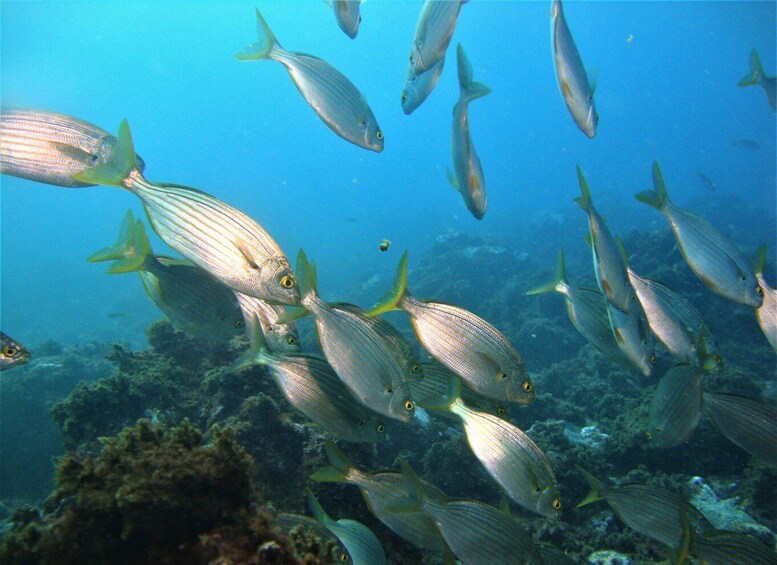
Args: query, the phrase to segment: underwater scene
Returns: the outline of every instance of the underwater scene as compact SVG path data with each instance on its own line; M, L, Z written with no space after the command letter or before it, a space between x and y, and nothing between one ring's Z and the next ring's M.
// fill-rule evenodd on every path
M640 564L777 565L777 4L773 1L292 0L163 2L112 1L0 1L0 564L91 564Z

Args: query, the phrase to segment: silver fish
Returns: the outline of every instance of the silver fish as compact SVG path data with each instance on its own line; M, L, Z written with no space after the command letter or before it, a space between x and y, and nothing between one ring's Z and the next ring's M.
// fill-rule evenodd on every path
M661 379L653 397L649 414L649 435L651 447L664 448L674 447L686 441L694 432L700 419L702 404L702 385L701 381L702 369L694 365L680 364L670 368Z
M454 32L461 5L467 0L425 0L419 16L414 37L410 60L414 74L418 75L423 72L430 69L443 58Z
M582 335L590 343L601 353L611 361L618 364L628 364L629 362L616 342L610 323L604 296L599 290L572 287L567 280L563 252L560 252L558 262L556 279L549 284L532 290L526 293L530 295L556 291L565 297L568 316L573 325Z
M395 349L364 315L349 308L339 308L326 303L320 299L317 292L314 267L310 264L301 250L298 255L296 269L302 293L301 306L313 315L320 343L325 356L344 383L364 405L383 415L407 422L413 418L415 410L404 368Z
M757 50L753 48L750 55L750 72L739 81L737 86L744 87L754 85L759 85L764 89L769 103L773 110L777 112L777 77L765 75L760 60Z
M110 274L137 272L148 296L177 329L208 340L226 341L244 332L243 315L232 291L205 271L188 261L155 255L152 251L144 226L140 220L135 220L130 209L122 222L116 243L93 254L87 260L91 262L115 261L108 270Z
M329 3L333 9L337 22L341 30L352 39L356 37L358 33L359 24L361 23L360 6L364 0L329 0Z
M110 159L104 164L86 170L75 175L76 180L125 188L140 198L153 228L165 243L233 290L268 301L293 305L299 303L299 291L288 261L279 246L259 224L237 209L202 191L193 188L169 184L155 184L146 180L137 167L129 125L125 119L120 126L117 142Z
M314 481L325 482L343 482L355 485L359 488L369 509L377 518L398 535L408 540L418 547L439 552L445 551L445 544L440 535L434 520L423 512L404 512L400 513L390 512L387 508L397 499L405 495L404 479L400 473L392 472L367 473L354 467L345 454L332 442L327 439L325 449L331 465L318 470L311 477ZM428 483L423 484L426 495L437 500L445 500L445 495L440 489Z
M4 371L26 363L31 359L31 353L22 345L0 330L0 371Z
M387 565L385 554L379 541L371 530L359 522L349 519L334 520L330 518L312 493L308 491L308 499L309 507L316 521L338 538L346 549L354 565Z
M257 8L257 27L259 42L248 46L235 57L239 60L248 61L268 59L276 60L286 67L293 81L305 99L329 128L344 139L358 146L378 152L383 151L384 137L376 119L365 98L347 77L324 60L306 53L288 51L282 48Z
M763 292L737 248L706 220L694 214L677 207L670 202L659 166L655 161L652 168L654 190L642 191L635 196L638 200L662 212L669 221L674 232L679 248L691 268L712 291L733 301L756 308L761 305Z
M422 104L431 93L435 87L442 73L444 64L444 57L433 66L420 74L415 74L413 70L412 63L408 65L403 89L401 95L401 103L403 110L406 115L410 114Z
M458 559L463 563L469 565L503 565L507 563L518 565L540 565L544 563L537 547L518 522L497 508L475 500L441 500L434 497L427 496L422 483L405 460L402 468L405 477L406 499L395 502L391 507L399 513L409 511L423 511L434 519L445 541Z
M450 412L461 420L470 448L496 482L502 487L510 498L528 510L547 517L558 517L562 507L557 481L551 465L544 453L523 431L500 417L472 409L465 405L461 398L460 382L455 375L451 375L446 395L436 400L427 399L424 408Z
M749 398L730 394L715 393L704 391L704 405L718 428L728 439L752 455L757 457L772 466L777 466L777 406Z
M551 8L551 18L552 48L557 81L565 103L576 124L589 138L593 138L596 134L598 119L594 101L594 89L590 83L575 43L567 25L560 0L553 0Z
M637 298L629 282L626 265L621 251L616 240L612 235L603 219L594 207L588 186L581 169L578 165L577 172L582 195L574 200L587 214L588 218L595 273L598 286L600 290L605 296L608 302L623 312L627 312Z
M755 274L758 283L763 295L763 301L760 307L756 308L756 314L759 324L768 340L774 351L777 352L777 290L769 286L764 277L763 271L765 266L766 250L763 246L760 251Z
M428 352L438 361L462 378L465 384L483 396L500 401L527 403L532 402L535 394L534 387L520 356L504 335L491 325L471 312L457 306L440 302L418 300L409 294L407 288L407 252L405 252L398 266L393 288L367 315L372 316L395 309L402 309L408 313L417 336Z
M630 267L628 269L629 279L645 312L649 326L653 333L663 344L678 363L689 363L703 367L709 371L722 362L722 358L717 351L717 347L697 309L685 299L658 281L641 277Z
M90 123L68 115L37 110L18 108L3 108L0 114L0 173L48 184L67 187L77 187L92 186L92 183L80 182L73 179L72 175L96 165L104 164L110 157L117 139L108 132ZM138 170L143 171L145 164L140 157L136 156Z
M417 407L426 408L428 402L432 404L447 396L451 378L458 378L453 372L435 360L421 364L424 376L420 381L410 382L411 393ZM504 418L507 416L507 409L504 403L496 402L482 397L468 388L463 388L461 392L462 399L469 407L475 407L478 411L485 412Z
M626 358L646 376L650 376L657 361L657 357L654 352L654 341L644 312L638 300L634 302L628 312L624 312L605 300L605 304L616 343L624 354Z
M777 565L777 554L774 549L769 547L759 540L740 532L722 531L713 531L693 536L691 544L692 551L702 564L727 565L737 565L741 564L756 565Z
M449 180L461 195L468 210L478 219L482 219L486 211L487 201L486 188L480 161L473 144L470 133L468 106L469 102L490 93L490 89L486 86L473 80L473 73L471 65L460 43L457 48L458 72L460 88L460 96L453 109L452 140L452 158L455 177L449 176Z
M294 322L280 322L281 318L286 315L286 310L283 306L270 303L238 292L233 292L240 306L248 339L251 343L252 349L256 349L257 332L261 333L270 351L280 354L291 354L300 352L301 348L298 334Z

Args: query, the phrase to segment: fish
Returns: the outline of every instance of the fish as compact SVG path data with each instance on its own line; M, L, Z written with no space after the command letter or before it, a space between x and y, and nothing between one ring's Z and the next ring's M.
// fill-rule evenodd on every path
M391 244L391 241L387 239L383 239L380 244L378 249L382 252L384 252L388 250Z
M308 501L309 507L316 521L338 538L347 551L354 565L387 565L385 554L379 541L373 532L363 524L354 520L348 519L335 520L329 517L312 492L308 491Z
M460 43L457 47L458 72L460 88L460 96L453 109L452 136L452 156L454 176L449 174L449 180L461 195L467 208L476 219L483 219L487 204L487 193L481 163L473 145L470 132L468 106L471 101L484 96L491 92L490 88L473 80L473 69Z
M8 370L26 363L32 358L31 353L21 344L0 330L0 371Z
M131 134L127 120L122 120L110 160L105 163L85 170L73 176L76 180L127 189L140 198L153 228L163 241L176 251L232 289L247 295L276 303L294 305L299 303L299 289L286 256L276 242L259 224L242 212L207 193L194 188L171 184L154 184L145 179L137 166Z
M435 401L448 394L449 382L450 378L458 378L453 372L435 360L421 364L424 377L417 381L411 381L410 386L412 395L417 407L424 408L427 402ZM464 387L461 391L462 400L468 405L476 407L479 411L489 413L503 418L507 417L507 409L504 403L497 402L485 399L470 389Z
M422 511L434 519L444 540L458 559L466 565L503 565L507 563L518 565L540 565L544 562L537 546L517 521L499 509L476 500L460 499L441 499L427 495L423 484L407 462L403 460L402 468L407 496L394 502L389 509L399 513L410 511Z
M658 359L654 351L654 341L644 311L638 301L633 304L628 312L624 312L612 305L609 301L605 301L605 305L616 342L627 359L647 377L651 376Z
M324 443L326 453L331 465L320 469L311 475L311 479L318 482L335 482L352 484L359 488L370 512L396 534L423 549L439 552L445 552L447 548L432 517L421 511L409 511L400 513L392 512L387 509L396 499L405 496L404 477L398 472L382 472L368 473L354 467L347 457L330 439ZM443 500L447 497L440 489L429 483L422 483L426 494L436 500Z
M645 312L651 331L666 348L677 363L689 363L710 371L722 363L722 357L717 351L717 345L697 309L687 300L658 281L641 277L629 266L627 270L630 282Z
M0 173L48 184L72 188L93 186L93 183L77 181L71 176L93 166L103 164L110 158L116 139L112 134L93 124L65 114L32 109L7 107L0 110ZM142 172L146 163L136 154L137 169Z
M418 300L409 294L407 286L407 251L399 262L392 290L383 297L366 315L373 316L395 309L401 309L408 313L415 332L425 349L439 362L459 376L467 386L484 396L502 402L532 403L535 396L534 385L519 354L503 334L487 322L471 312L452 304L428 300Z
M772 109L777 113L777 77L773 76L768 76L764 73L757 50L753 48L750 54L750 72L741 79L736 86L741 87L745 87L755 85L759 85L764 89L769 103Z
M664 181L658 163L654 161L652 170L654 190L642 191L635 196L638 200L662 212L670 222L680 250L691 268L704 283L715 293L736 302L755 308L761 305L763 298L763 290L759 287L756 279L738 250L732 243L706 220L692 213L677 207L669 200Z
M734 443L752 455L772 466L777 466L777 406L742 396L704 391L704 407L710 415L714 423L721 433Z
M651 403L649 415L648 434L651 446L658 448L668 448L677 446L690 438L697 426L700 418L702 406L702 386L701 377L704 370L694 365L686 364L678 364L669 369L661 379L656 390Z
M360 13L360 5L366 0L329 0L328 2L334 12L337 23L340 28L346 35L352 39L356 38L358 33L358 29L362 19Z
M680 549L684 542L687 534L684 521L688 520L696 531L710 531L713 527L702 513L679 495L670 491L649 485L633 484L618 486L608 486L577 465L578 471L582 474L591 487L590 493L576 507L581 507L600 500L606 500L618 517L628 526L643 535L660 542L674 549Z
M692 537L691 546L692 551L702 564L719 565L736 565L740 564L757 565L777 565L777 553L773 549L751 536L739 532L723 531L716 530Z
M405 114L409 115L425 101L434 89L440 78L442 73L445 60L443 56L435 65L419 74L414 73L412 64L409 64L406 72L404 85L400 98L402 108Z
M702 185L706 189L712 192L717 191L717 184L709 177L705 174L697 170L697 175Z
M757 141L750 139L744 138L732 140L732 146L744 149L750 151L755 151L760 149L760 145Z
M421 10L414 35L410 57L410 62L414 74L418 75L432 68L445 57L446 51L454 32L461 6L467 0L425 0Z
M116 243L89 255L88 262L114 261L107 272L111 274L137 272L148 297L170 321L176 329L212 341L226 341L241 334L244 330L244 322L239 303L231 290L205 271L188 261L155 255L151 248L143 223L135 219L132 211L128 210L121 225Z
M259 42L247 46L236 58L241 61L251 61L269 59L277 61L286 67L293 82L307 102L330 129L344 139L360 147L381 153L384 146L384 136L372 111L365 98L347 77L324 60L313 55L285 50L279 43L260 12L256 9Z
M293 354L301 351L299 336L294 322L283 322L279 321L286 315L286 308L280 305L273 304L235 291L234 295L237 300L243 317L246 334L253 349L257 346L253 343L257 336L257 332L261 333L270 351L280 354Z
M553 0L551 8L551 24L552 48L555 72L560 91L563 99L573 119L580 130L591 139L596 136L598 123L598 114L595 107L594 96L595 89L590 83L579 53L569 29L563 11L561 0Z
M470 448L490 475L504 490L510 498L528 510L553 519L561 514L562 504L557 481L551 465L546 456L528 435L509 422L497 416L471 409L462 401L460 380L452 374L448 381L446 394L441 397L427 399L423 405L425 409L450 412L461 420Z
M302 295L301 306L313 316L321 347L327 360L351 392L366 406L382 415L405 422L411 421L415 414L415 404L412 399L406 372L397 352L392 345L366 316L350 307L342 308L328 304L319 298L314 265L309 262L301 249L297 257L296 269Z
M759 286L762 290L763 296L762 304L756 310L756 315L759 325L774 351L777 352L777 289L770 287L764 277L763 271L765 267L766 254L766 250L763 245L759 252L755 272L755 276Z
M604 295L608 302L623 312L628 312L632 304L636 302L636 295L630 284L622 251L607 226L605 221L594 207L588 186L581 169L578 164L577 173L582 195L574 200L588 215L589 230L596 278L599 289Z
M598 289L574 288L567 280L563 250L560 250L557 268L557 275L555 280L548 284L528 291L527 295L533 295L556 291L565 297L568 317L574 326L588 342L592 344L600 353L614 363L623 365L630 363L616 342L610 323L604 296Z

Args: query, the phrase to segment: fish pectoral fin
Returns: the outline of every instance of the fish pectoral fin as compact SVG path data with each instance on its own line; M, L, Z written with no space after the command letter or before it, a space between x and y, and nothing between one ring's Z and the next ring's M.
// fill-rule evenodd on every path
M625 340L620 329L614 328L613 333L617 343L621 345L625 343Z
M251 269L260 270L260 267L257 263L248 249L245 243L240 238L236 238L234 242L236 246L248 264Z
M489 355L480 351L476 351L475 354L484 364L488 366L488 374L493 376L496 381L500 383L509 378L507 374L502 369L498 363Z
M446 168L446 170L447 178L450 184L459 192L461 192L461 188L455 175L450 169Z
M602 278L601 280L602 290L606 295L611 295L612 293L612 288L608 281L606 279Z

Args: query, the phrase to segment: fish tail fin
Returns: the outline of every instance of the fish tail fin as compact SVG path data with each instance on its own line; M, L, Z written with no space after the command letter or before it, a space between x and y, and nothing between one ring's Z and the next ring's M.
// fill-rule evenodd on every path
M484 84L474 81L472 67L464 50L461 44L458 44L457 49L458 74L461 93L460 100L468 103L473 100L484 96L490 93L491 89Z
M399 308L399 304L402 299L407 293L407 261L408 253L405 251L398 265L392 288L373 308L366 312L366 316L375 316Z
M295 322L298 320L312 315L311 312L302 307L292 306L285 306L285 312L278 318L276 323L281 325Z
M758 53L756 49L752 49L750 56L750 72L740 80L737 84L738 87L743 87L760 84L763 76L763 70Z
M88 257L89 262L115 261L107 271L111 274L117 274L147 270L148 263L153 260L153 256L148 238L141 220L135 220L130 209L122 222L116 243L98 251Z
M694 532L689 519L687 509L685 505L681 503L680 510L682 532L682 536L679 542L679 547L670 551L670 563L673 565L683 565L692 551Z
M116 142L113 147L108 161L77 173L71 177L75 180L91 184L114 186L131 189L131 184L129 177L132 172L138 170L137 158L128 122L125 118L120 125Z
M662 212L669 202L668 196L662 174L658 164L655 160L652 167L652 173L654 190L648 190L640 192L636 196L637 200L657 209Z
M310 478L318 482L348 482L347 477L353 468L352 464L342 450L331 440L326 440L325 445L325 450L328 458L331 465L320 469L312 474Z
M581 196L574 199L574 202L578 204L583 210L588 211L592 205L592 201L589 189L586 181L583 174L582 170L579 165L576 165L577 174L582 194Z
M114 244L99 250L91 255L87 259L88 262L101 262L126 258L129 254L134 254L133 245L134 216L131 209L127 211L120 227L118 238Z
M406 498L401 496L385 507L387 511L400 513L415 512L421 510L425 496L423 486L418 476L407 461L403 459L402 464L403 485L407 494Z
M766 259L766 248L765 244L762 244L759 249L756 256L754 268L754 274L758 275L762 275L764 271L765 267Z
M603 498L602 492L604 488L604 484L595 477L578 465L576 465L577 470L579 471L590 485L591 489L584 499L580 503L576 504L578 508L600 500Z
M308 505L310 510L313 517L318 523L323 525L331 521L331 519L316 498L311 490L307 488L307 495Z
M615 236L615 242L622 259L623 259L624 264L628 269L629 263L629 258L628 253L622 240L620 236Z
M281 47L266 21L256 7L257 25L257 34L260 41L248 45L239 53L235 55L235 58L242 61L252 61L272 58L272 51Z
M563 250L560 250L557 265L557 270L555 279L547 284L530 290L525 294L529 295L533 295L556 291L559 284L566 283L565 259L564 258Z
M306 296L310 294L317 296L318 294L315 265L309 262L303 250L300 248L295 265L295 272L300 291L301 296Z
M448 381L445 394L440 395L423 400L423 408L431 410L442 411L450 411L454 403L461 398L461 384L460 380L456 375L451 373L448 377Z

